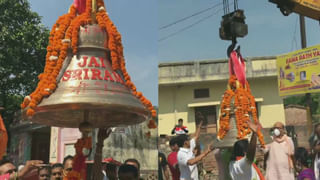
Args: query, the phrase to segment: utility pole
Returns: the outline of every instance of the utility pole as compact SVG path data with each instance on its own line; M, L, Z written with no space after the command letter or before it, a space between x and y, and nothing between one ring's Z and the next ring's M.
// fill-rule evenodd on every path
M305 95L306 99L307 109L307 119L308 135L311 135L312 131L312 113L311 109L312 101L311 95L310 93L306 93ZM301 47L302 49L307 47L306 32L305 21L305 17L301 15L299 15L300 23L300 29L301 43Z
M300 28L301 42L301 46L302 48L306 48L307 46L306 38L305 21L305 17L301 15L299 15L300 23Z

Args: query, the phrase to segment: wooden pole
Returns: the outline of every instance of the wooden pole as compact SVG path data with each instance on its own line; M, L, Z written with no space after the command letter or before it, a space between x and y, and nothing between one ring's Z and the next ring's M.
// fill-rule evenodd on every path
M305 17L301 15L299 15L300 23L300 28L301 42L301 46L302 48L306 48L307 46L306 34L305 21Z
M309 137L312 133L312 129L313 127L312 120L312 113L311 109L312 103L312 98L310 93L306 93L305 95L306 99L307 109L307 130ZM301 43L301 47L302 49L307 47L306 32L305 21L305 17L303 15L299 15L300 25L300 29Z
M100 180L103 179L102 169L102 165L103 151L104 141L111 133L111 128L99 128L98 133L96 147L96 149L94 157L94 161L93 170L92 179L96 180Z

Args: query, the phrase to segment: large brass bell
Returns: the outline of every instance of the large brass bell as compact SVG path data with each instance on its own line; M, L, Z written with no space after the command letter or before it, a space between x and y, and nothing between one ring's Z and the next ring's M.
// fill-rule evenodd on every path
M237 138L237 134L236 119L234 109L234 103L231 103L230 118L230 129L224 138L221 140L216 139L214 143L214 147L220 148L224 148L233 147L234 143L238 140Z
M216 138L214 141L214 147L219 148L229 148L233 147L235 142L236 142L241 139L239 139L237 138L238 132L236 121L235 110L234 101L231 101L230 114L230 128L228 132L223 139L220 140ZM261 129L261 131L264 135L264 139L266 144L270 143L272 140L267 130ZM244 138L244 139L248 139L250 140L252 134L250 133L249 135ZM253 123L253 121L250 115L250 119ZM256 142L259 143L259 142L260 141Z
M125 85L125 81L121 72L116 72L112 70L109 54L109 50L105 48L107 38L107 33L101 29L98 25L89 25L80 28L79 37L78 52L75 56L70 52L64 62L63 66L57 79L58 85L57 89L48 97L43 99L35 110L36 112L30 121L51 126L66 127L71 127L78 128L81 123L89 123L93 128L110 127L136 124L142 122L148 118L150 114L148 110L143 105L131 92L129 88Z

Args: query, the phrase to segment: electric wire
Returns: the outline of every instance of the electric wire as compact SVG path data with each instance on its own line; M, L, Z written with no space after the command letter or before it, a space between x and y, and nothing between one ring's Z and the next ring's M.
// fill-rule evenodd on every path
M160 27L159 29L162 30L172 26L179 23L191 18L195 16L199 15L208 11L222 5L221 1L220 3L215 4L212 6L203 10L197 12L185 17L175 21L166 25Z
M199 20L193 23L192 24L180 29L181 30L179 30L164 37L159 39L158 42L160 42L170 38L176 35L182 33L180 32L184 32L184 31L189 29L202 22L216 15L218 14L216 13L218 13L223 9L220 9L218 10L212 14L208 16L206 16Z
M204 21L218 14L221 10L225 10L226 7L227 7L228 12L229 12L229 8L228 7L233 4L235 3L231 3L229 4L228 2L228 5L223 7L222 9L219 9L212 14L208 16L206 16L199 20L193 23L192 24L180 29L181 30L179 30L168 35L159 39L158 42L161 42L166 40L187 30ZM224 2L229 0L223 0L223 2Z

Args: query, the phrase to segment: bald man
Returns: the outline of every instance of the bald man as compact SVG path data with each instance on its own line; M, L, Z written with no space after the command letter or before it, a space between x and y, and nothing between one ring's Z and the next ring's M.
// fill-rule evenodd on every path
M269 153L267 161L266 178L266 180L294 180L294 163L293 165L294 145L292 139L286 135L285 130L284 124L280 122L276 122L273 126L272 130L273 142L267 145L265 149L264 150L265 153Z

